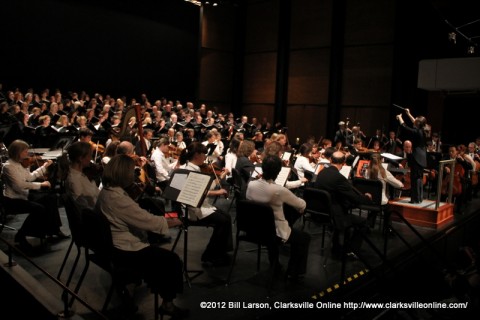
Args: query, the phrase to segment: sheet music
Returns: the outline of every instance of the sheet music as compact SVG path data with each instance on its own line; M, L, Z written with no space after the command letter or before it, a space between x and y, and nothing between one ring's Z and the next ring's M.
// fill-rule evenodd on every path
M257 166L253 172L252 170L251 177L255 179L257 176L263 174L262 168Z
M390 153L382 153L381 156L386 158L388 159L395 160L399 160L403 159L403 158Z
M176 173L172 178L170 185L170 187L174 188L178 190L182 190L182 189L185 184L187 180L188 174L180 174Z
M284 152L282 156L282 160L289 160L291 157L292 153L290 152Z
M351 168L353 167L344 165L340 170L339 172L346 178L349 179L350 174L351 170Z
M282 167L282 168L275 181L275 183L279 185L284 186L288 178L291 168L289 167Z
M206 190L211 179L210 175L200 174L195 172L191 172L188 176L184 185L177 199L177 201L194 207L198 206L205 190Z

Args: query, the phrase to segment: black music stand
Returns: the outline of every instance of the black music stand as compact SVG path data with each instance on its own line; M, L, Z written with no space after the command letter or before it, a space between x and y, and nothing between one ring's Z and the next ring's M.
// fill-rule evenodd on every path
M203 270L189 270L187 262L188 260L188 229L190 225L194 225L194 222L190 221L188 215L188 207L200 208L213 181L213 177L211 175L184 169L177 169L172 174L168 184L163 194L166 199L178 202L182 205L183 209L183 224L179 230L178 234L172 247L172 251L174 251L182 233L184 234L184 253L183 257L184 269L184 274L189 287L191 287L191 281L203 273ZM189 274L194 274L193 276L189 276Z

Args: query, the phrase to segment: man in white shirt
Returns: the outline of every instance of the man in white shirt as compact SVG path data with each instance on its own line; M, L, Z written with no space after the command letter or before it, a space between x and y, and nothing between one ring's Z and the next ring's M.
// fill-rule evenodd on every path
M246 195L246 199L270 204L272 208L275 216L276 233L282 242L291 244L290 257L287 269L287 276L294 279L305 274L306 270L310 240L310 235L300 230L291 227L294 223L301 215L305 209L306 205L304 200L294 195L291 191L284 187L276 184L274 182L280 171L282 166L282 160L277 156L273 155L269 155L262 161L262 170L263 174L261 179L252 181L248 185ZM275 263L274 259L278 259L278 247L268 247L271 266ZM288 212L284 212L284 203L295 209Z
M167 160L165 155L169 153L169 143L167 138L161 138L155 143L155 147L152 153L151 159L154 163L155 167L156 179L157 183L162 190L163 191L167 185L170 178L170 174L176 164L176 162L171 163Z

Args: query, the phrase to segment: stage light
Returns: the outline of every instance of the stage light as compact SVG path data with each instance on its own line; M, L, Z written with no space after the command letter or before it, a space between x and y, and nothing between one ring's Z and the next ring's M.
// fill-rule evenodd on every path
M473 46L469 46L467 52L468 54L473 55L475 52L475 47Z

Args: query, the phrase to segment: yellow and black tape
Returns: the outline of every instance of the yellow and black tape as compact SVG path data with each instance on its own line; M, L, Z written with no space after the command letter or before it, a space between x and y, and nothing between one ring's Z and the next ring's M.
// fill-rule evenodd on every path
M366 275L369 271L368 269L364 269L350 276L346 277L346 278L342 285L342 283L336 283L322 291L313 294L311 298L315 300L318 299L322 298L338 289L343 285L344 286L350 283L355 280L360 279L361 277Z

